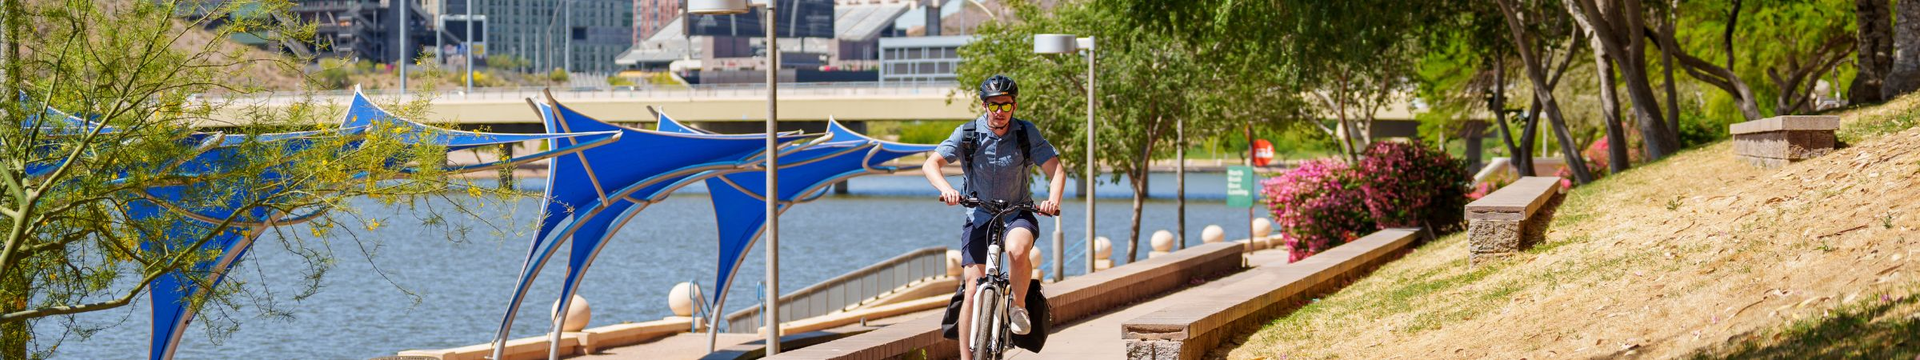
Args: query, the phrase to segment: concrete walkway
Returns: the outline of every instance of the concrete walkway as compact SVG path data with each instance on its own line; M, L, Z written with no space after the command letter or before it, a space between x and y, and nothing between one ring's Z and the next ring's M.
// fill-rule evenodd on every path
M708 333L682 333L644 343L606 349L597 353L574 357L568 359L603 360L652 360L699 359L708 355ZM761 334L745 333L721 333L715 340L716 348L722 350L751 351L763 348L765 336ZM853 324L821 331L832 333L846 333L867 331L925 316L936 314L945 309L921 311L898 316L870 320L863 324ZM791 340L783 336L782 344Z
M1067 324L1050 334L1045 348L1039 355L1017 348L1006 358L1013 359L1123 359L1127 357L1125 343L1120 333L1122 323L1173 305L1197 300L1207 295L1211 289L1227 285L1253 275L1251 271L1242 272L1162 296L1155 299L1112 310L1081 322ZM1283 249L1269 249L1257 251L1248 255L1249 270L1261 266L1286 264L1288 253Z

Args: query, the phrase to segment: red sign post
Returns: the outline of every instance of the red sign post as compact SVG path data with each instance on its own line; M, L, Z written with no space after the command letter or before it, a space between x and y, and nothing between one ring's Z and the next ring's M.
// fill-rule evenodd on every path
M1272 162L1274 155L1274 149L1272 143L1264 139L1258 139L1253 142L1253 154L1252 165L1261 167L1268 166Z

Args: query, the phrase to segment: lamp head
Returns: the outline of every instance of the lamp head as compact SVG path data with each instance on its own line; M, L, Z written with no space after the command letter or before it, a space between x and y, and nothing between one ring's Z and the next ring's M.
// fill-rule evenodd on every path
M1078 50L1078 44L1075 36L1068 34L1038 34L1033 37L1034 53L1045 54L1062 54L1074 52Z
M746 0L688 0L688 12L693 14L706 15L728 15L739 14L748 12L749 6Z

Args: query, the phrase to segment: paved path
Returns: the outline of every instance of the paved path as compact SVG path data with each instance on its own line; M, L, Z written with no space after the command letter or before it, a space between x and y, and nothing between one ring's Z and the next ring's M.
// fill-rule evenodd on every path
M1049 335L1048 342L1042 353L1036 354L1017 348L1009 355L1008 359L1126 359L1126 349L1120 331L1122 323L1173 305L1193 301L1208 295L1208 290L1235 282L1251 275L1252 271L1243 271L1230 276L1214 280L1202 285L1188 288L1147 301L1116 309L1080 322L1068 324ZM1257 251L1248 256L1249 266L1286 264L1287 253L1283 249Z
M698 359L707 355L708 333L682 333L649 342L602 350L598 353L574 357L568 359L601 360L685 360ZM870 330L934 314L945 309L934 309L868 321L865 325L853 324L821 331L841 333ZM715 342L716 349L755 349L763 347L764 335L745 333L720 333Z
M1125 346L1120 333L1121 323L1172 305L1195 300L1208 295L1209 289L1227 285L1251 275L1250 271L1243 272L1160 296L1154 299L1113 310L1079 322L1066 324L1050 335L1047 346L1040 355L1017 349L1008 357L1014 359L1116 359L1125 357ZM684 333L651 342L604 350L600 353L575 358L595 360L651 359L695 359L706 355L707 334L703 333ZM857 324L826 330L830 332L843 332L869 330L934 314L942 309L935 309L871 321L865 326ZM721 334L717 346L721 348L757 348L761 336L750 334ZM1287 251L1270 249L1255 252L1247 256L1249 266L1286 264Z

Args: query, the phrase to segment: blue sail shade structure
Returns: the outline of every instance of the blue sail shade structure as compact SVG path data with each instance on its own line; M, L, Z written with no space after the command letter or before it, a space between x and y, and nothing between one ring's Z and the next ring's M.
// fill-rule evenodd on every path
M564 130L558 134L553 127L548 128L549 133L537 134L509 134L463 131L439 128L400 118L375 104L357 89L341 125L344 128L366 127L370 130L392 131L389 127L398 127L401 140L409 144L427 144L445 146L447 151L459 151L478 147L544 140L568 139L568 146L550 146L549 150L498 161L447 167L447 172L470 172L511 166L555 157L615 142L624 134L610 129L575 132Z
M778 175L784 184L794 184L798 186L780 186L776 211L785 212L794 204L810 201L824 195L831 184L853 177L872 174L887 174L911 168L883 166L886 162L906 156L932 151L936 146L898 143L879 140L852 131L836 121L829 119L827 134L834 141L814 145L783 156ZM761 169L718 175L705 180L716 215L719 248L715 278L715 294L710 308L722 309L737 268L764 230L768 218L765 208L765 174ZM660 128L691 129L661 113L659 120ZM718 315L710 319L709 327L718 325Z
M530 243L528 255L495 339L495 356L500 355L516 314L530 286L553 253L562 245L572 241L568 269L562 290L560 308L565 308L593 259L617 230L647 206L663 199L674 190L698 180L697 176L730 172L753 166L739 159L758 156L765 148L764 137L671 133L628 128L600 121L560 104L549 96L546 103L528 102L549 127L567 131L610 131L622 133L622 139L618 142L554 159L551 163L539 227ZM784 143L816 136L796 134L782 134L779 140ZM570 139L548 140L555 148L570 145ZM554 323L557 328L564 318Z
M213 260L197 262L181 272L164 274L152 283L149 295L153 305L153 324L149 358L155 360L172 359L183 331L194 317L195 309L190 303L192 296L218 286L227 270L242 259L257 237L271 227L300 223L321 215L323 209L301 214L284 214L249 205L256 198L279 195L275 187L218 194L225 198L206 201L205 184L181 184L148 188L132 195L127 215L131 221L170 221L165 234L143 234L142 251L215 251ZM218 164L253 161L235 148L246 143L270 143L288 151L307 150L322 136L358 136L369 130L390 131L408 145L438 145L454 150L535 140L568 139L572 144L532 155L462 166L445 166L448 172L475 171L519 164L564 155L617 141L621 134L614 132L523 134L498 134L442 129L395 117L357 92L340 127L332 130L253 135L196 134L203 150L194 158L184 162L178 171L184 174L211 174L225 171ZM271 182L280 174L269 170L261 180ZM276 166L300 166L292 163ZM202 204L188 201L198 198Z

